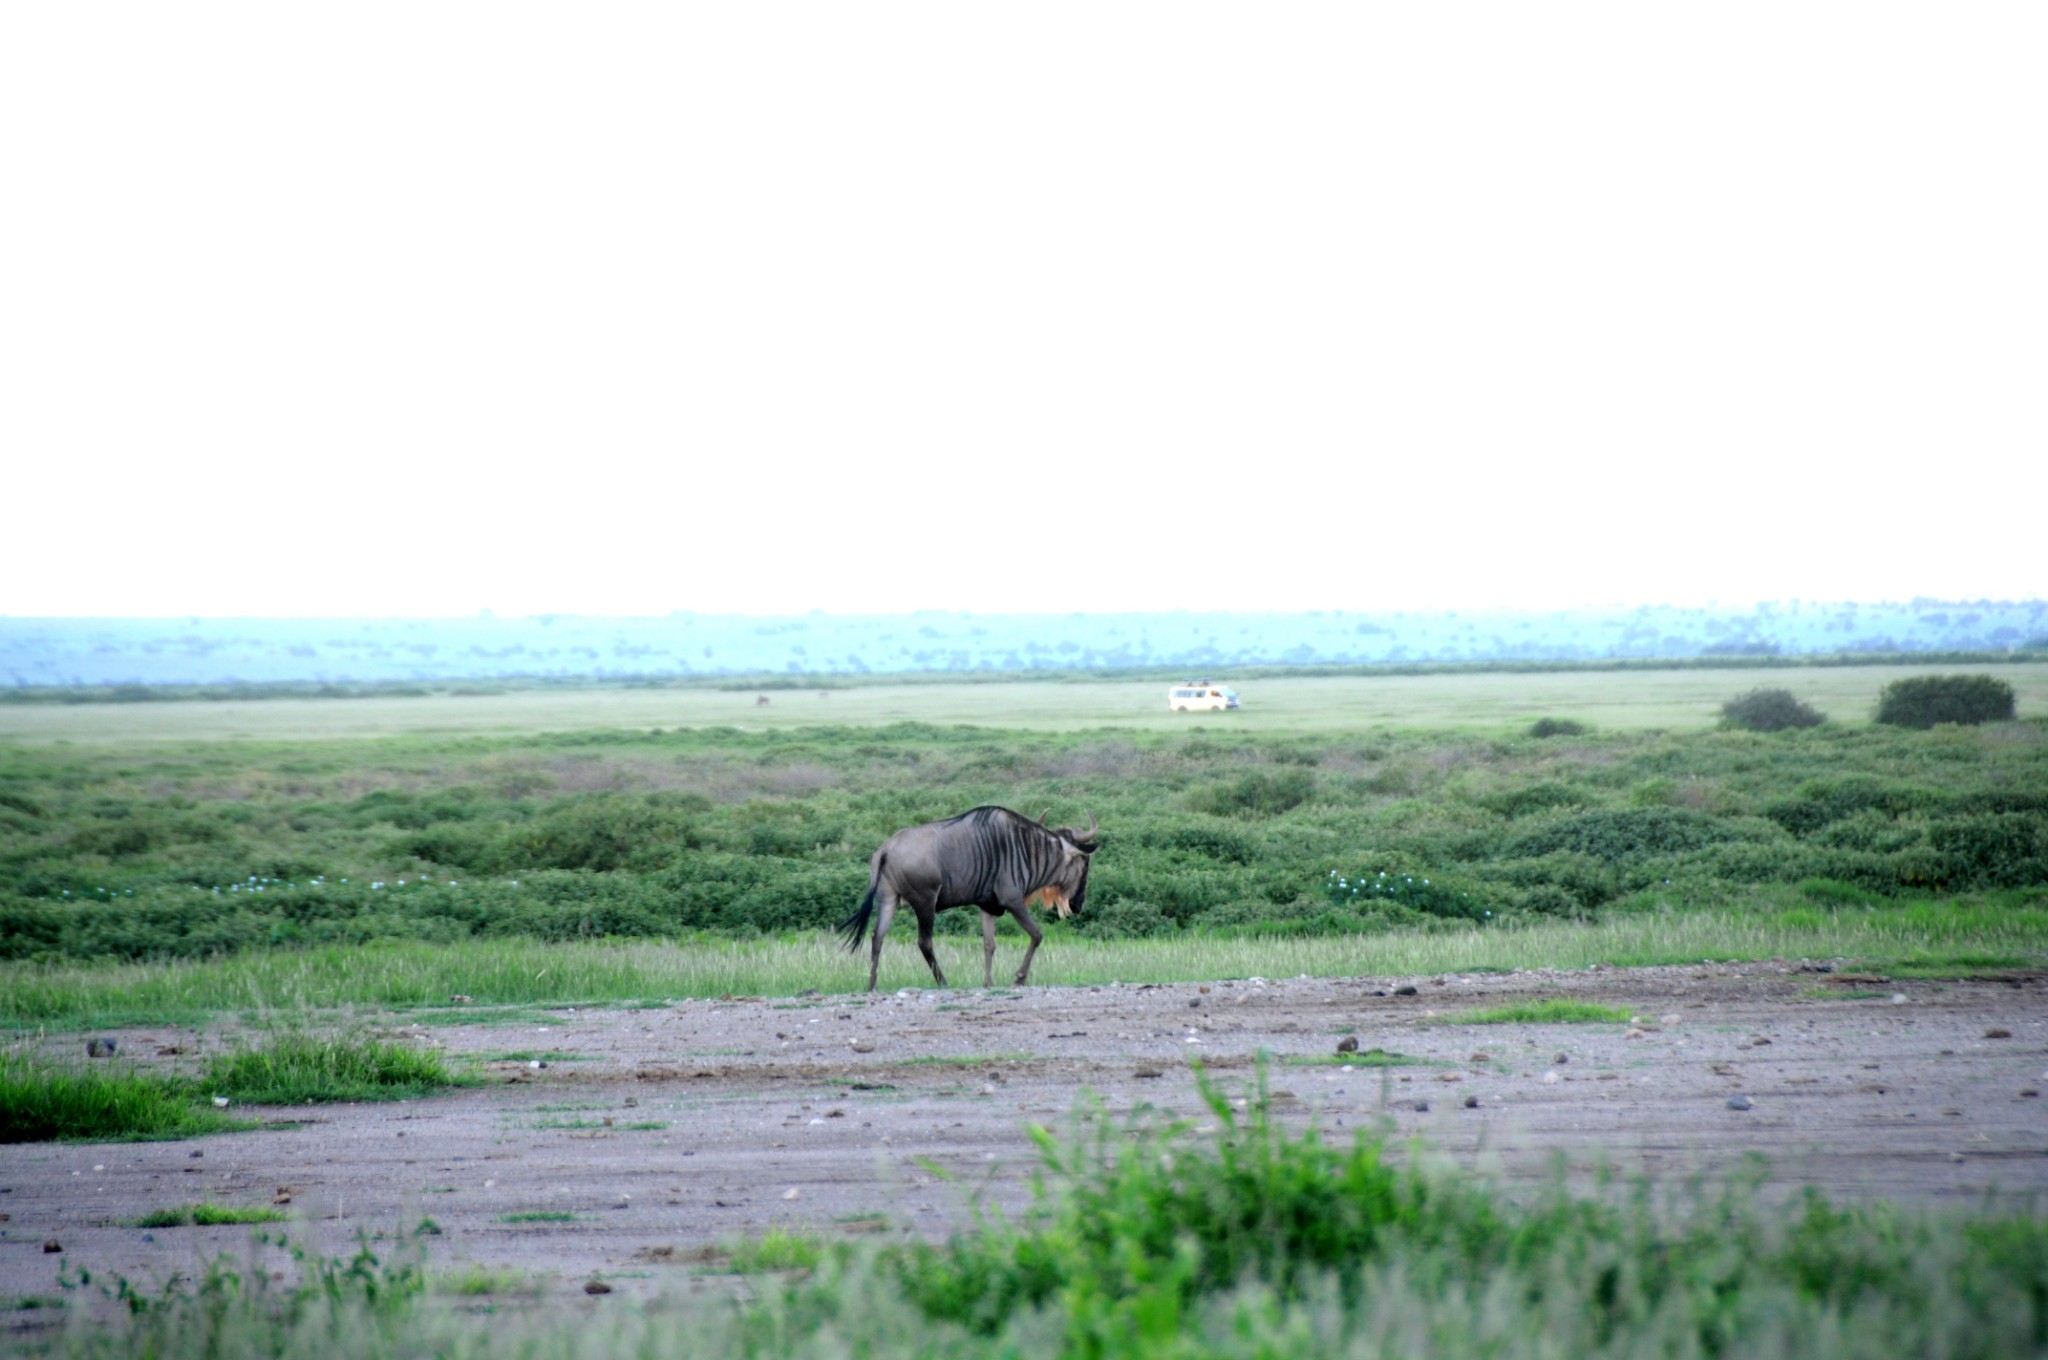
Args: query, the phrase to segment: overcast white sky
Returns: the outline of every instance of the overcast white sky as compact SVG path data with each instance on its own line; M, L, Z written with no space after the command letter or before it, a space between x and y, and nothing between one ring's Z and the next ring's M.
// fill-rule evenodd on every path
M1407 608L2048 595L2048 8L2037 4L1329 5L885 4L152 4L14 4L0 12L0 614L439 614L560 612Z

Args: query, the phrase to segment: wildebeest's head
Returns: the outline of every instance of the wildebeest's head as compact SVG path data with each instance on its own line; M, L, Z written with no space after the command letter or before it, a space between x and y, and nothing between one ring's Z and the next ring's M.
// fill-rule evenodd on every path
M1063 919L1084 907L1090 858L1099 845L1096 820L1091 816L1088 828L1047 828L1060 840L1064 858L1051 881L1039 891L1043 900L1051 905Z

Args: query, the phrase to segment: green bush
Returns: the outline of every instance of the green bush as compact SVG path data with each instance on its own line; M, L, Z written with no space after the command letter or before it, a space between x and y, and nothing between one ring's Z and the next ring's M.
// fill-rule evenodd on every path
M1187 803L1192 810L1218 816L1271 817L1291 810L1308 801L1316 792L1316 776L1309 770L1295 765L1280 769L1250 771L1230 781L1198 789L1188 794Z
M1773 732L1816 727L1825 721L1824 716L1785 689L1759 687L1722 705L1723 726L1759 732Z
M1967 725L2012 719L2015 715L2015 694L2009 683L1986 675L1942 675L1902 679L1888 684L1881 694L1876 719L1877 723L1922 730L1944 723Z
M1763 808L1762 815L1797 836L1806 837L1829 825L1871 811L1891 819L1933 806L1939 801L1931 791L1898 781L1860 775L1846 777L1810 780L1796 788L1792 799L1772 801Z
M1515 858L1531 858L1564 851L1587 855L1611 864L1638 859L1650 854L1667 854L1694 850L1735 838L1734 832L1708 815L1682 808L1654 807L1621 809L1597 809L1561 819L1520 837L1511 848Z
M1931 824L1926 832L1929 845L1940 856L1948 881L1944 886L1958 888L2023 886L2048 879L2048 819L2017 814L2005 814L1941 820Z
M1587 725L1574 720L1549 717L1544 717L1536 720L1529 729L1529 735L1534 738L1543 739L1564 736L1574 736L1583 735L1591 730Z
M1369 874L1362 869L1354 875L1331 869L1324 883L1324 893L1335 906L1365 909L1381 903L1402 907L1432 917L1486 922L1494 918L1494 912L1485 900L1437 876L1380 870Z

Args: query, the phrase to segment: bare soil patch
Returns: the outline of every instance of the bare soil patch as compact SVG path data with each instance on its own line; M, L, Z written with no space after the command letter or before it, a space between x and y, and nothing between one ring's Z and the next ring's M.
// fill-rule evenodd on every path
M945 1234L969 1224L976 1203L1022 1208L1036 1161L1022 1126L1062 1123L1084 1092L1118 1118L1148 1106L1206 1123L1190 1060L1243 1096L1263 1054L1277 1110L1340 1139L1365 1126L1519 1185L1607 1166L1660 1179L1728 1175L1766 1157L1775 1194L1812 1184L1837 1199L1975 1202L1988 1193L2033 1195L2048 1184L2048 977L1936 982L1824 973L1769 964L1398 978L1313 979L692 1001L656 1009L550 1012L542 1022L421 1025L399 1015L383 1029L484 1064L489 1084L409 1103L262 1109L268 1129L182 1143L0 1146L0 1295L50 1294L64 1264L155 1281L250 1245L247 1227L143 1229L123 1225L152 1210L197 1203L289 1206L303 1238L330 1252L352 1251L358 1234L410 1235L430 1219L429 1256L436 1268L473 1264L553 1274L567 1290L594 1276L650 1288L707 1259L706 1247L777 1227L823 1234ZM1626 1007L1632 1024L1458 1024L1461 1012L1548 997ZM138 1030L117 1035L123 1057L192 1046L190 1032ZM1415 1061L1371 1066L1372 1049Z

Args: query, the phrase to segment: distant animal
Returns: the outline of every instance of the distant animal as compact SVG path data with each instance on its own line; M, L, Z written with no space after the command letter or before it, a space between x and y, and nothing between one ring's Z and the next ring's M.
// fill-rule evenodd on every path
M939 987L947 985L933 948L933 926L938 911L969 904L980 909L984 946L984 986L991 986L996 922L1007 912L1030 939L1014 981L1025 984L1043 933L1030 910L1031 900L1052 905L1062 918L1084 907L1089 866L1100 839L1094 817L1087 828L1051 828L1004 807L983 806L945 820L906 828L892 835L871 857L870 889L854 912L838 926L850 953L856 951L871 915L880 907L873 930L868 991L875 990L883 942L899 904L907 904L917 917L919 947Z
M769 705L771 701L768 695L763 694L756 697L756 706L764 706Z

